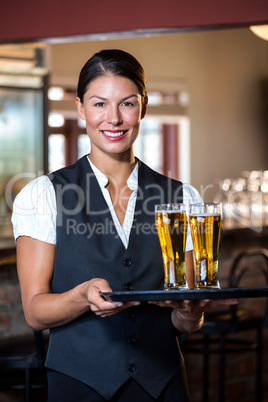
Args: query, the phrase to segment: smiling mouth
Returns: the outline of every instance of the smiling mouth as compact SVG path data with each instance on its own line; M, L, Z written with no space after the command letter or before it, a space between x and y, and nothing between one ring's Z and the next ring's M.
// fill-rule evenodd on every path
M126 134L127 130L123 131L114 132L108 131L102 131L105 136L114 138L122 136L125 134Z

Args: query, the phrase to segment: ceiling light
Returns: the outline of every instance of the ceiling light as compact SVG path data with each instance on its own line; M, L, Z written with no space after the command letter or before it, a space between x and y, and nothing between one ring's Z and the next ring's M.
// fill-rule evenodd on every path
M250 30L256 35L262 39L268 41L268 25L260 25L258 26L250 26Z

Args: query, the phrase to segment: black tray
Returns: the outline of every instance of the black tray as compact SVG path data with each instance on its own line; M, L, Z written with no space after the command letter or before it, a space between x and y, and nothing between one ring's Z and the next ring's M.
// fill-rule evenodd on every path
M177 290L166 290L136 291L104 292L100 294L107 300L118 301L153 301L176 300L182 300L223 299L253 298L258 297L268 297L268 287L243 287L239 288L232 288L210 289Z

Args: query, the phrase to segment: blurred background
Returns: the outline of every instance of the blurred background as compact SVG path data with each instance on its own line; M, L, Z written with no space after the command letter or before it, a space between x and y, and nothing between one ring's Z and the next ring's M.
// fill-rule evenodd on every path
M222 286L227 284L230 266L238 252L254 247L268 247L268 38L261 38L251 31L250 26L268 24L268 4L261 0L254 2L237 0L222 2L208 0L197 5L193 0L183 3L172 1L136 1L134 6L119 0L108 3L80 0L66 3L61 0L36 4L31 0L3 5L0 16L0 257L0 338L29 333L22 311L16 272L15 248L10 221L14 196L34 177L72 163L90 151L90 143L83 123L78 117L75 106L76 89L79 73L84 63L97 51L107 48L120 48L133 54L142 64L146 73L149 98L148 112L141 125L140 135L135 144L135 154L152 168L169 176L191 184L196 187L205 201L219 201L223 203L224 221L220 251L220 279ZM239 379L234 382L235 374L231 375L232 389L228 401L254 401L253 391L254 378L253 361L241 361ZM200 402L202 376L196 360L187 360L190 371L190 378L196 385L194 400ZM268 355L265 351L264 372L268 378ZM215 369L212 381L216 389ZM0 394L0 401L10 400ZM256 304L258 311L264 304Z
M24 184L35 176L74 162L79 157L90 151L90 144L82 121L78 119L75 102L77 79L82 66L92 54L104 48L119 48L130 52L140 60L145 69L148 83L149 105L147 116L142 122L140 135L135 145L135 154L153 168L168 175L189 183L196 187L205 201L229 199L233 213L243 226L258 226L268 221L267 181L268 155L267 137L268 125L268 42L258 37L247 28L235 28L118 39L96 40L59 43L0 44L0 222L5 224L6 214L10 211L14 195ZM229 228L237 224L227 214L226 224ZM247 196L248 205L241 205L241 191ZM255 211L261 221L253 222L251 214ZM252 208L252 198L256 205Z

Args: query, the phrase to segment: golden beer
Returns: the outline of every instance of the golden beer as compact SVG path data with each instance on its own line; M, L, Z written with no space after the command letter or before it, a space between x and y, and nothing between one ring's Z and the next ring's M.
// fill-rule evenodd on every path
M162 253L164 269L164 289L188 289L186 280L185 261L185 247L188 221L185 209L181 207L177 210L172 210L172 205L179 205L177 204L166 204L161 211L161 205L156 206L155 220ZM167 210L169 206L170 210Z
M199 213L193 214L190 210L189 221L193 241L195 258L196 280L195 288L220 288L218 277L218 257L220 236L222 224L222 218L221 213Z

